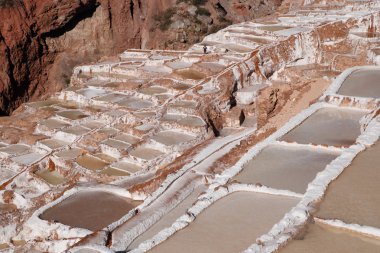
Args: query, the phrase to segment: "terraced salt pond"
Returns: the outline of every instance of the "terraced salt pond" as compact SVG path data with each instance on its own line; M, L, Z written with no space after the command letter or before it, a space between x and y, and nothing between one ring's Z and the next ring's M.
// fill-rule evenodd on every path
M360 134L360 125L359 121L366 113L366 111L344 108L322 108L317 111L298 126L283 137L282 140L289 142L296 142L302 144L314 144L336 146L349 146L355 143L356 139Z
M259 183L272 188L289 190L294 192L304 194L309 183L315 178L316 174L324 169L326 165L336 158L339 154L338 153L315 148L310 148L294 147L279 145L270 145L262 151L253 159L245 165L242 171L237 175L233 179L242 183L253 184Z
M52 171L45 169L43 170L37 171L35 174L37 175L45 181L52 185L57 185L61 184L65 182L65 178L58 172L54 170Z
M184 79L201 80L207 76L203 73L195 70L189 69L184 69L182 70L175 70L174 73L178 75Z
M246 192L235 192L217 201L201 213L197 217L189 226L177 232L164 242L154 248L149 252L187 252L191 253L196 252L218 252L222 253L239 252L244 250L255 241L256 238L269 231L272 226L276 223L294 206L298 203L299 199L258 193Z
M380 241L350 233L346 231L341 230L316 223L308 226L305 234L300 236L298 239L294 239L287 244L284 248L277 251L280 253L333 253L341 252L348 253L355 253L362 252L371 253L380 252Z
M80 166L90 170L100 170L104 168L104 167L108 165L108 163L98 158L85 154L87 155L83 155L76 158L76 161Z
M380 86L379 82L380 78L380 70L376 70L360 69L362 70L357 70L350 74L342 84L341 88L338 90L338 94L349 96L367 97L376 98L380 98Z
M176 131L163 131L152 137L152 139L156 141L165 145L170 146L177 145L181 143L190 141L194 139L196 137L185 133L184 133Z
M89 230L96 231L101 229L113 222L119 219L141 203L140 201L136 201L111 193L103 191L82 191L73 195L72 195L56 205L48 209L40 215L41 219L58 222L73 227L84 228Z
M164 154L164 153L156 149L151 148L147 147L137 147L137 148L131 151L130 154L135 157L145 160L152 160Z
M360 153L335 181L331 183L324 198L321 203L316 216L326 219L338 219L348 223L364 225L380 228L380 220L379 216L380 204L380 169L379 165L380 161L380 142L377 142L375 145Z

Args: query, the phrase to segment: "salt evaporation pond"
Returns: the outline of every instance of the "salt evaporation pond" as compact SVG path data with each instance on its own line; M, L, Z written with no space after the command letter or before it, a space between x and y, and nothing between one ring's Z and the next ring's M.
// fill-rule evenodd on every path
M275 223L279 222L284 215L294 206L298 203L299 199L258 193L246 192L235 192L217 201L205 210L187 227L177 232L166 241L151 250L150 252L181 252L185 253L204 252L215 252L222 253L239 252L244 250L254 243L256 238L268 232Z
M203 73L195 70L189 69L185 69L181 70L177 70L173 72L178 75L184 79L201 80L207 76Z
M137 148L131 151L130 154L135 157L145 160L151 160L160 156L164 154L164 153L158 150L146 147L137 147Z
M0 152L3 152L8 154L13 155L21 154L27 152L30 148L29 146L21 144L13 144L2 148L0 148Z
M380 82L379 84L380 76L380 70L375 70L364 69L360 70L357 70L350 74L342 84L341 88L339 89L338 94L349 96L367 97L376 98L380 98Z
M52 185L57 185L61 184L65 182L65 178L58 172L54 170L52 171L45 169L43 170L37 171L35 174L39 176L41 178L48 183Z
M348 223L364 225L380 228L380 183L380 144L378 141L375 145L360 153L335 181L330 184L324 198L316 215L325 219L338 219Z
M316 174L324 169L327 164L328 164L339 155L337 152L326 151L314 148L305 148L277 145L271 145L266 148L258 154L258 155L245 165L243 169L234 179L242 183L253 184L259 183L263 185L277 189L284 189L303 194L306 190L309 183L315 178Z
M157 234L163 229L171 226L173 222L181 216L185 214L187 209L191 207L196 201L198 197L204 189L203 187L198 187L184 200L168 213L164 215L161 219L146 231L138 237L128 246L127 250L136 248L141 243L151 238Z
M359 121L366 113L365 111L341 108L322 108L313 114L298 126L283 137L282 140L289 142L296 142L302 144L314 144L336 146L349 146L355 143L356 139L360 134L360 126Z
M77 157L85 152L84 150L76 148L73 148L69 149L58 152L55 154L56 156L65 160L69 160L77 158Z
M77 159L76 157L76 161L80 166L90 170L100 170L104 168L104 167L108 165L108 163L100 159L86 154L86 155L79 156Z
M92 231L96 231L101 229L124 216L126 214L141 203L141 201L135 201L109 192L99 191L81 191L71 196L54 206L48 209L40 215L40 219L58 222L69 226L87 229Z
M373 252L380 252L380 244L378 240L373 239L357 235L341 230L316 223L317 224L308 225L305 236L304 234L301 238L294 239L287 244L284 248L278 251L280 253L336 253L340 252L344 253Z
M57 115L58 115L65 118L72 120L76 120L81 119L88 117L88 115L83 113L82 111L76 110L70 110L66 111L62 111L57 113Z
M151 138L154 140L165 145L169 146L176 145L181 143L190 141L194 139L194 137L195 136L184 133L183 133L176 131L172 131L168 130L170 131L164 131L160 132Z
M67 123L56 119L48 119L43 121L42 120L41 125L42 125L50 129L56 129L65 127L71 125Z

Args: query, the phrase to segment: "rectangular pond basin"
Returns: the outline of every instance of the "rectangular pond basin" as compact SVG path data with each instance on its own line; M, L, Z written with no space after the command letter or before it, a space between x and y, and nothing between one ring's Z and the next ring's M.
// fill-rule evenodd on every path
M253 184L259 183L266 186L277 189L289 190L294 192L304 194L308 185L315 177L317 173L321 171L333 160L339 155L339 153L316 149L295 147L279 145L270 145L260 152L259 154L246 164L241 172L232 179L234 179L242 183Z
M124 99L116 103L118 104L118 105L127 107L127 108L135 110L145 109L153 106L153 103L147 100L143 100L138 98L127 98L129 99Z
M154 248L148 252L181 252L185 253L202 252L215 252L222 253L241 252L255 242L256 238L266 233L271 229L273 225L280 221L289 210L298 203L299 199L295 198L248 192L235 192L217 201L205 210L187 227L177 232L166 241Z
M116 140L122 141L128 143L132 145L137 143L142 140L141 139L132 135L124 134L120 134L114 137L115 141Z
M317 224L308 225L304 234L292 240L280 250L275 252L284 253L336 253L340 252L344 253L373 252L380 252L380 244L379 240L369 238L328 226L316 223Z
M73 227L83 228L94 231L100 230L115 221L119 219L141 203L140 201L136 201L108 192L98 190L96 191L81 191L67 198L58 204L50 208L41 214L40 218L44 220L54 221Z
M380 193L380 144L379 140L375 145L360 153L335 181L330 184L324 198L321 203L316 216L326 219L339 219L347 223L351 223L376 227L380 229Z
M156 149L153 149L148 147L144 147L140 146L130 152L130 155L145 160L152 160L164 154L164 153Z
M35 153L30 153L26 154L23 155L19 156L18 156L11 158L11 160L17 163L25 165L30 165L36 162L41 159L45 156L45 154Z
M112 147L119 150L126 150L129 146L130 148L130 144L119 140L116 140L111 138L109 139L108 139L102 142L102 144L106 145L110 147Z
M195 137L195 136L177 131L167 130L169 131L164 131L160 132L151 138L154 140L167 146L171 146L176 145L193 140Z
M176 70L173 72L179 76L184 79L197 80L197 81L200 80L204 79L207 76L203 73L192 69L185 69L181 70Z
M349 146L355 143L356 139L360 134L360 126L359 121L366 113L365 111L341 108L322 108L317 111L295 128L285 135L282 139L283 141L292 142L296 142L302 144L312 144L336 146Z
M65 118L72 120L77 120L85 118L89 116L81 111L77 110L68 110L64 111L61 111L56 114L58 115Z
M380 76L380 69L376 70L367 70L363 69L361 70L357 70L350 74L342 84L340 88L337 93L341 95L361 97L380 98L380 82L379 84Z
M38 142L45 146L53 150L56 149L61 148L65 146L70 144L71 143L62 140L54 139L45 139Z
M187 209L191 207L197 200L198 196L201 194L204 189L203 187L198 187L192 193L173 209L168 213L162 217L159 221L138 237L128 246L127 250L133 249L139 246L139 244L151 238L165 228L170 227L178 218L186 213Z
M86 168L87 169L95 171L96 170L100 170L106 167L109 163L98 158L87 154L86 154L76 158L76 162L82 167Z
M109 167L105 169L100 172L100 174L103 174L108 176L117 177L124 176L128 176L131 174L125 171L119 170L121 169L117 169L110 167Z
M81 149L77 148L72 148L58 152L55 154L56 156L65 160L71 160L76 158L84 153L85 151Z
M46 119L48 120L43 120L40 124L44 126L49 129L59 129L71 125L63 121L55 119Z
M12 144L5 147L0 148L0 152L2 152L6 153L10 155L17 155L25 153L28 151L29 151L30 147L26 145L20 144Z
M118 170L126 172L129 174L132 174L141 170L142 168L138 165L133 163L127 162L126 162L120 161L122 162L118 162L112 165L111 167Z
M52 185L58 185L63 183L66 181L64 176L59 173L59 172L55 170L51 171L47 169L42 169L44 170L40 170L35 173L38 176L48 183Z

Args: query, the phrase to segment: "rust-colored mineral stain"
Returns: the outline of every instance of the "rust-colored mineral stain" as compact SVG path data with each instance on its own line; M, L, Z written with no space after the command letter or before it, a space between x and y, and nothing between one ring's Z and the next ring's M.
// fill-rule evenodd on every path
M141 203L141 201L135 201L112 193L101 191L84 191L75 194L69 197L58 204L45 211L40 217L40 219L58 222L69 226L87 229L92 231L96 231L101 229L124 216L126 214Z

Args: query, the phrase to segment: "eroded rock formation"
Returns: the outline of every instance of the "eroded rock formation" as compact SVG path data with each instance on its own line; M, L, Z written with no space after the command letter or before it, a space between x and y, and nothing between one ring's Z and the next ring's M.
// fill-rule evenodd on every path
M0 114L5 115L9 114L23 102L50 94L65 87L69 84L72 67L79 63L94 61L105 55L113 55L127 48L185 48L198 41L206 34L230 23L250 19L257 16L272 13L282 0L218 1L186 1L164 0L147 1L137 0L64 0L60 1L34 0L0 0L0 16L2 21L0 25ZM179 13L188 13L186 24L181 23L182 16L170 16L168 22L170 28L161 30L159 18L169 7L182 9Z

